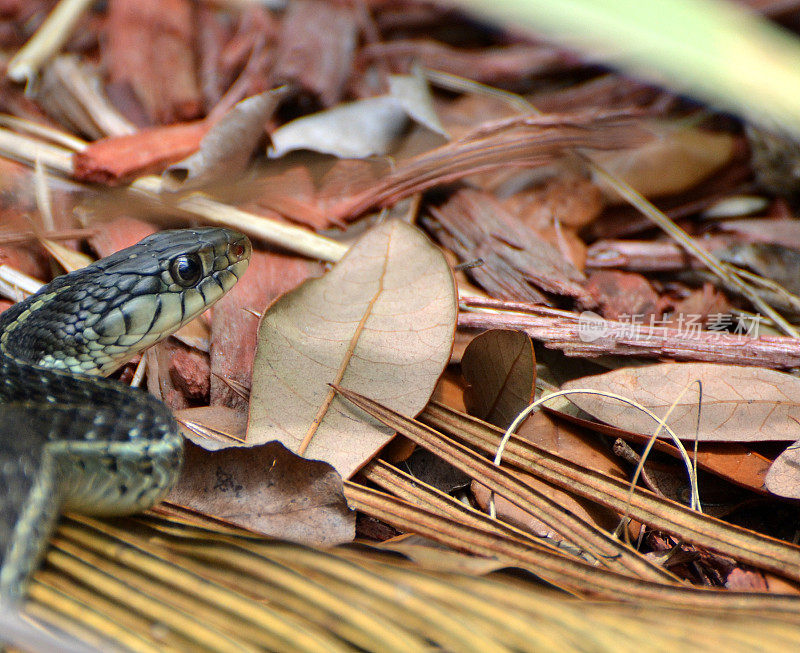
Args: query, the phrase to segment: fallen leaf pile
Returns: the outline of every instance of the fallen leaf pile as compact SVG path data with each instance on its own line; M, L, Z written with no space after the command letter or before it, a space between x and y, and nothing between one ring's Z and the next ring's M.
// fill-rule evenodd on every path
M618 650L623 640L644 650L707 646L707 636L732 650L775 650L800 644L800 509L800 221L797 217L797 145L779 129L724 112L603 67L596 55L495 25L437 3L367 2L212 3L188 0L11 0L0 7L0 45L5 53L0 101L0 311L61 272L110 254L161 228L202 224L227 226L247 233L255 246L247 275L212 311L122 368L120 379L144 385L174 411L186 436L186 464L169 498L143 515L108 521L70 515L63 518L19 620L0 611L0 636L34 650L47 638L101 650L458 651ZM795 29L800 2L750 1L741 3Z

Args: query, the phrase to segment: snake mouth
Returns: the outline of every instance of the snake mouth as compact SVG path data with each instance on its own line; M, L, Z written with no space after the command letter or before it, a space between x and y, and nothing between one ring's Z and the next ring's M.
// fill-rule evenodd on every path
M227 257L229 262L229 270L239 281L247 269L252 253L252 246L250 240L244 234L238 234L237 238L229 244Z

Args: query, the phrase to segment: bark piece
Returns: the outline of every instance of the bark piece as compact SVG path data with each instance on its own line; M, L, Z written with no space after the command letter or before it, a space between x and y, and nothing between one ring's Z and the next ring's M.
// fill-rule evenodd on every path
M283 20L277 46L276 61L271 73L272 84L276 86L286 83L297 87L318 98L322 105L327 107L335 105L342 98L347 81L351 74L358 29L355 11L347 5L313 0L295 0L289 4Z
M141 130L131 135L105 138L95 142L73 156L74 176L77 180L114 185L124 183L134 177L147 173L158 172L171 163L177 162L197 150L202 139L209 129L209 123L202 121Z
M140 102L151 122L158 125L197 118L202 110L202 97L197 84L192 41L195 28L193 5L189 0L113 0L109 3L107 36L103 59L108 71L110 85L127 87Z
M541 302L545 297L537 290L578 298L590 307L595 302L582 286L583 275L552 246L507 212L494 197L485 192L463 189L454 194L448 202L430 210L442 228L436 231L440 240L462 260L467 261L482 258L483 264L469 270L469 275L495 297Z
M586 283L586 289L600 307L602 315L607 319L615 320L636 317L640 323L649 323L659 317L659 296L644 276L637 274L610 270L594 272L590 275Z

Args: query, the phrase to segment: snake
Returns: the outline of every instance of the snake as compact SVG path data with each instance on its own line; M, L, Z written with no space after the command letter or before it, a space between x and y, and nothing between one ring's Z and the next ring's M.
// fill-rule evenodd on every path
M0 603L15 606L25 598L33 572L39 567L60 514L65 511L102 516L127 515L147 509L165 497L177 481L183 458L183 438L171 410L154 395L107 377L138 353L180 328L223 296L247 270L252 248L246 236L226 228L211 227L161 231L86 267L55 278L31 296L0 313L0 556Z

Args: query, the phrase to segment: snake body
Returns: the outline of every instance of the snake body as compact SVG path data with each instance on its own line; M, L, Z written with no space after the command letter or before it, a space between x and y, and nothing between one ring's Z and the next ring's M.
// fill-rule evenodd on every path
M0 602L19 602L46 548L47 540L62 509L98 515L130 514L147 508L163 498L176 481L182 460L182 437L171 411L154 396L102 376L111 373L138 352L178 329L221 297L247 269L251 250L247 237L225 228L163 231L76 272L59 277L32 296L0 313L0 566Z

